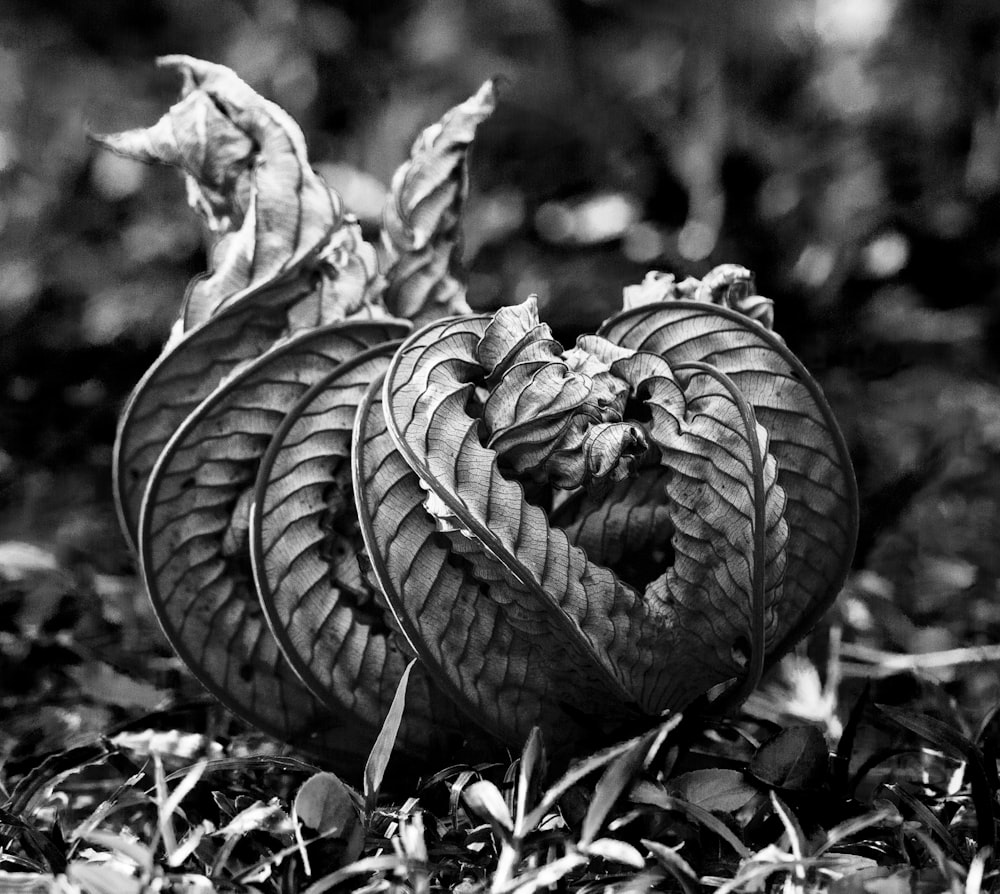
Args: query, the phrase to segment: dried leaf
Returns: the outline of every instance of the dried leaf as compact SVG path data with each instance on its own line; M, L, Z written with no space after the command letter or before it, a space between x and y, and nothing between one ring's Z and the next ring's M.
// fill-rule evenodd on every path
M519 644L510 628L498 625L487 613L475 610L474 600L481 584L452 559L448 545L437 538L422 508L427 495L418 477L403 460L388 433L382 407L380 378L369 390L358 410L354 457L354 487L361 527L376 577L403 630L421 656L432 655L434 664L424 664L433 674L435 683L454 703L464 708L485 729L501 738L506 734L499 715L509 710L514 715L530 709L536 697L532 680L504 694L505 701L497 703L492 689L467 685L471 671L460 659L468 651L482 656L493 647L503 656ZM427 612L450 612L445 640L411 640L416 628L397 612L403 598L422 604ZM450 671L441 672L436 664L450 662ZM405 580L405 596L395 588ZM540 644L535 647L540 660L545 648ZM458 663L452 663L454 654L460 656Z
M452 109L437 123L424 130L413 145L410 159L395 172L383 215L383 247L386 259L387 284L384 299L390 313L418 322L469 311L465 298L465 286L456 269L460 263L459 220L468 190L466 158L477 128L493 111L496 101L495 81L486 81L475 95Z
M184 78L182 97L153 127L97 138L103 145L124 156L176 166L184 170L192 203L219 238L212 253L212 273L191 283L185 303L182 328L188 331L256 289L299 267L323 248L341 222L340 201L309 167L304 138L297 124L280 107L258 95L229 68L186 56L162 56L159 65L179 70Z
M628 286L623 290L623 308L627 310L647 304L677 300L689 300L705 302L731 308L754 320L767 329L773 329L773 301L756 293L753 272L737 264L723 264L711 269L701 281L691 277L678 282L672 274L651 270L645 277L641 284Z
M552 339L548 326L538 324L536 300L531 296L525 304L497 311L479 343L476 357L492 384L481 414L487 447L496 452L499 462L522 477L526 475L560 488L586 487L598 490L637 471L651 450L643 429L621 419L629 389L625 381L611 373L608 366L579 348L572 359L563 356L562 346Z
M650 580L667 565L674 529L670 514L670 502L665 485L665 469L659 467L642 470L633 476L618 482L606 493L587 494L582 491L556 508L550 515L552 524L563 529L570 541L584 550L590 559L616 570L620 567L634 574L644 573Z
M673 560L663 575L646 585L646 598L658 600L665 608L664 625L678 633L666 674L652 700L666 707L682 707L699 694L696 689L742 674L744 679L738 699L745 698L760 678L767 635L772 634L782 600L788 527L784 517L785 493L777 483L777 464L768 449L768 437L733 380L710 365L693 362L671 368L663 358L643 352L614 361L611 368L628 382L635 396L648 395L644 402L652 417L648 425L649 439L658 447L673 528ZM706 600L716 609L711 614L703 611ZM697 675L684 671L698 667Z
M134 544L140 503L151 471L161 450L186 415L241 363L256 357L282 337L345 318L373 302L380 285L374 248L363 241L357 224L342 217L339 200L309 167L302 131L286 113L254 92L228 68L183 56L170 56L160 62L180 70L186 78L182 98L155 126L97 139L123 155L180 166L187 176L192 202L219 238L212 253L212 273L196 278L189 287L182 316L160 358L137 385L120 420L114 458L114 478L120 521L127 538Z

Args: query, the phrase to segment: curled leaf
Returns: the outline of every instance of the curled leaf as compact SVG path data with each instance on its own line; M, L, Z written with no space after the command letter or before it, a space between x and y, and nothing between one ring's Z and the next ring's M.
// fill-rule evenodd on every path
M460 247L459 218L468 193L467 154L477 127L495 110L496 84L493 80L485 82L474 95L445 114L441 120L423 131L413 145L410 159L395 172L383 216L382 244L386 260L387 286L383 300L391 313L418 322L469 311L463 281L459 275Z
M151 471L162 449L184 419L227 375L291 335L341 320L364 304L376 277L373 260L356 230L358 225L347 222L335 235L334 248L324 261L319 275L295 277L265 284L236 304L225 309L170 344L135 387L119 420L113 460L113 477L119 520L127 538L134 543L142 497Z
M721 366L709 347L719 342L760 369L767 352L740 353L761 339L782 362L798 364L779 340L734 311L703 302L675 301L631 311L663 321L696 311L707 341L679 354L675 343L596 337L582 339L572 352L561 352L529 302L493 316L439 321L412 335L393 356L383 388L384 431L369 405L366 435L358 438L356 487L364 532L377 574L402 628L441 686L502 738L517 742L537 723L557 748L584 718L600 716L610 728L635 712L650 715L682 707L714 685L737 678L736 700L745 697L760 677L766 654L789 642L797 623L828 593L798 590L790 603L785 594L792 529L771 430L759 418L751 397L763 392L762 411L829 424L808 388L788 402L735 365ZM641 452L611 448L623 478L600 498L571 498L547 516L552 486L593 482L586 438L603 426L632 426ZM832 458L827 495L832 509L851 506L846 467L823 431L791 427L785 418L785 455L828 450ZM646 531L637 538L654 563L637 566L606 531L627 531L631 518ZM551 460L555 455L579 464L585 472L569 480ZM829 548L831 563L850 553L845 539ZM850 515L833 521L850 531Z
M478 441L478 420L465 414L469 393L487 373L475 358L490 319L476 317L433 324L408 341L395 356L383 387L387 431L404 462L395 475L410 482L404 513L414 524L409 534L425 553L435 553L435 574L406 574L384 562L382 583L402 623L426 663L471 705L476 716L486 717L505 740L520 741L537 721L550 742L565 742L578 717L601 712L608 723L621 722L639 695L625 683L634 658L623 669L608 652L622 650L645 614L641 599L606 571L588 563L583 553L570 545L561 531L549 528L543 512L524 501L520 485L501 476L494 453ZM387 523L365 529L373 554L387 552L384 531L395 532L399 526ZM443 571L460 586L447 590L435 581ZM497 660L468 666L477 654L493 654ZM469 647L472 624L478 636ZM461 484L475 480L473 489Z
M333 324L280 344L233 375L187 416L162 452L151 476L142 507L139 531L140 565L156 612L168 639L202 683L229 707L265 731L355 759L366 748L354 730L355 717L330 714L310 693L285 661L264 620L253 586L246 519L233 517L250 506L243 495L253 487L261 457L289 406L314 382L352 356L403 331L398 323Z
M700 301L734 309L759 323L767 329L773 329L774 316L772 300L756 294L754 276L748 269L736 264L723 264L714 268L701 280L690 277L678 282L672 274L651 270L640 284L628 286L623 290L623 309L629 310L643 305L675 300Z
M776 481L777 465L768 450L768 437L733 381L707 364L691 363L671 369L663 358L643 352L616 362L612 367L627 379L637 394L646 393L645 405L650 409L649 435L660 449L662 466L669 470L665 483L673 528L673 562L663 575L646 586L646 597L662 600L671 626L684 633L675 641L672 661L697 673L662 681L662 701L670 705L685 704L698 694L692 688L738 664L745 681L741 699L746 697L760 678L767 637L776 631L783 587L788 529L784 516L785 494Z
M597 487L625 478L637 469L649 452L649 444L642 429L622 420L628 389L626 382L610 373L609 367L593 357L573 368L546 325L539 325L533 297L519 308L500 308L485 332L477 351L477 359L493 383L481 413L488 447L497 453L500 463L521 475L527 474L560 488Z
M590 558L613 569L627 566L636 579L652 580L667 563L674 531L670 513L670 501L664 485L664 469L658 466L641 471L617 483L606 493L587 495L582 491L556 508L550 516L553 524L564 529L571 542L584 549Z
M491 610L489 604L477 605L481 584L452 553L447 540L437 536L422 507L427 496L418 477L396 449L386 427L378 379L359 407L355 437L354 478L359 518L375 574L402 627L440 688L484 728L500 738L514 740L517 734L509 731L515 717L540 714L538 704L550 682L545 677L526 677L518 671L519 686L503 686L509 673L506 665L548 666L550 653L560 651L555 640L550 649L543 636L525 639L503 614ZM437 638L420 638L422 613L438 622ZM498 655L498 660L482 661L485 655ZM572 731L577 725L568 717L567 725Z
M135 545L141 504L151 471L166 444L184 420L225 376L242 364L261 355L287 332L287 309L313 292L311 284L292 283L272 286L259 291L253 299L241 303L188 333L160 356L135 387L119 420L113 459L113 478L120 523L128 539Z
M166 58L186 78L181 100L153 127L101 139L118 152L184 169L193 203L216 236L211 273L194 281L172 341L131 397L119 430L115 456L117 497L124 528L139 543L141 567L159 618L179 654L221 700L266 731L312 746L355 766L383 726L371 758L370 803L393 741L423 754L464 735L455 705L491 733L515 747L532 734L561 751L679 710L715 685L729 683L726 700L741 700L755 686L765 665L791 646L835 596L850 563L857 523L857 498L847 449L817 385L771 329L772 304L756 293L751 273L738 265L719 266L700 281L655 274L626 292L626 310L566 351L539 320L534 300L489 316L446 317L469 311L459 270L458 219L467 193L466 156L475 132L496 104L493 81L422 133L395 178L384 216L381 273L374 248L309 166L301 133L291 119L224 68L185 57ZM642 761L633 754L608 769L584 826L583 844L592 847L609 808ZM381 316L387 310L429 324L396 347L406 325L358 319ZM418 824L404 835L409 855L424 853ZM507 835L515 819L492 810L491 817ZM540 806L515 824L530 828Z
M357 736L372 738L389 709L412 652L382 596L363 572L358 560L364 546L355 513L351 465L351 449L356 410L371 381L382 375L397 342L387 342L344 362L314 383L286 413L261 461L257 475L250 538L254 577L261 605L276 641L299 676L333 714L357 717ZM410 752L427 752L458 727L452 706L431 688L422 667L412 672L407 697L408 708L398 740Z
M674 367L691 361L709 363L734 382L768 436L768 448L777 463L777 483L786 495L785 517L788 527L787 562L780 610L769 650L769 660L779 657L810 628L839 592L851 563L857 534L858 512L857 490L848 450L835 419L817 383L781 339L735 310L700 302L676 301L642 306L615 315L604 324L598 334L625 347L658 354Z
M381 285L374 248L363 240L357 223L342 216L339 200L309 167L303 136L294 121L277 106L257 94L228 68L183 56L171 56L161 63L180 70L185 78L181 100L153 127L97 138L116 153L177 166L185 173L193 203L218 238L212 253L213 271L191 282L183 312L165 351L133 391L119 424L114 461L116 500L123 531L134 544L141 500L150 472L164 445L188 413L232 370L290 334L343 319L372 303Z
M704 301L734 309L759 323L767 329L773 329L774 314L772 300L756 294L754 276L748 269L736 264L723 264L714 268L702 279L693 296L693 300Z
M309 166L304 138L296 122L278 106L260 96L227 67L177 54L160 58L160 65L180 71L184 79L181 98L154 126L96 138L119 155L176 166L184 172L191 202L217 237L212 253L212 273L192 282L185 301L183 330L191 329L260 286L294 270L323 247L341 222L341 203Z

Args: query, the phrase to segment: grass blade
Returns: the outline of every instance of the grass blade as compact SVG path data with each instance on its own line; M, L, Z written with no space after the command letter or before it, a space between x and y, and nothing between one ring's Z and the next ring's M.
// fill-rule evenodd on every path
M367 760L364 773L364 791L365 811L370 814L375 805L388 763L397 738L406 703L406 691L410 674L417 660L412 658L402 674L394 697L375 743Z

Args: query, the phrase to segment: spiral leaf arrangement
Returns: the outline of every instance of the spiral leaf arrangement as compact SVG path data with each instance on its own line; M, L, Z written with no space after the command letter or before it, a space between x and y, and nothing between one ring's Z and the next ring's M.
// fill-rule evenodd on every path
M851 561L857 526L857 493L845 443L817 384L772 329L774 312L744 268L726 264L699 281L655 273L625 291L624 309L567 351L539 319L534 298L488 315L470 314L457 253L469 145L496 102L492 81L421 134L392 183L377 249L308 164L304 139L294 121L223 67L186 57L164 58L185 77L181 100L153 127L96 139L118 153L182 168L192 204L214 236L211 272L193 281L166 349L134 390L119 424L114 478L122 528L137 550L144 579L166 636L203 683L232 710L274 735L320 750L336 762L355 763L367 753L408 663L415 657L398 744L417 756L468 738L470 717L490 740L518 746L536 725L561 749L683 707L716 686L732 704L751 692L764 667L800 639L836 596Z

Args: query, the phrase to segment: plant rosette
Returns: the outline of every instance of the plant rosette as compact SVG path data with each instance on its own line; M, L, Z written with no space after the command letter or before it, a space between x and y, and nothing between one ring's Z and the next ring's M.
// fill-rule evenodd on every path
M164 59L185 76L181 100L153 127L97 139L119 153L182 168L192 204L212 234L212 271L194 280L165 351L135 389L121 420L115 454L116 490L123 530L132 542L161 624L178 653L218 699L261 728L355 767L371 747L402 679L408 679L398 746L416 756L454 748L470 735L466 716L491 737L518 748L537 725L553 748L570 751L681 709L711 690L719 705L736 705L752 691L764 670L808 631L837 595L851 563L857 529L857 493L847 447L819 386L773 330L773 303L757 294L749 270L724 264L699 281L655 273L624 292L624 309L567 351L539 319L534 298L487 315L469 312L458 249L470 143L496 103L492 81L421 134L388 192L379 247L368 243L338 198L309 167L304 138L294 121L223 67L185 57Z

